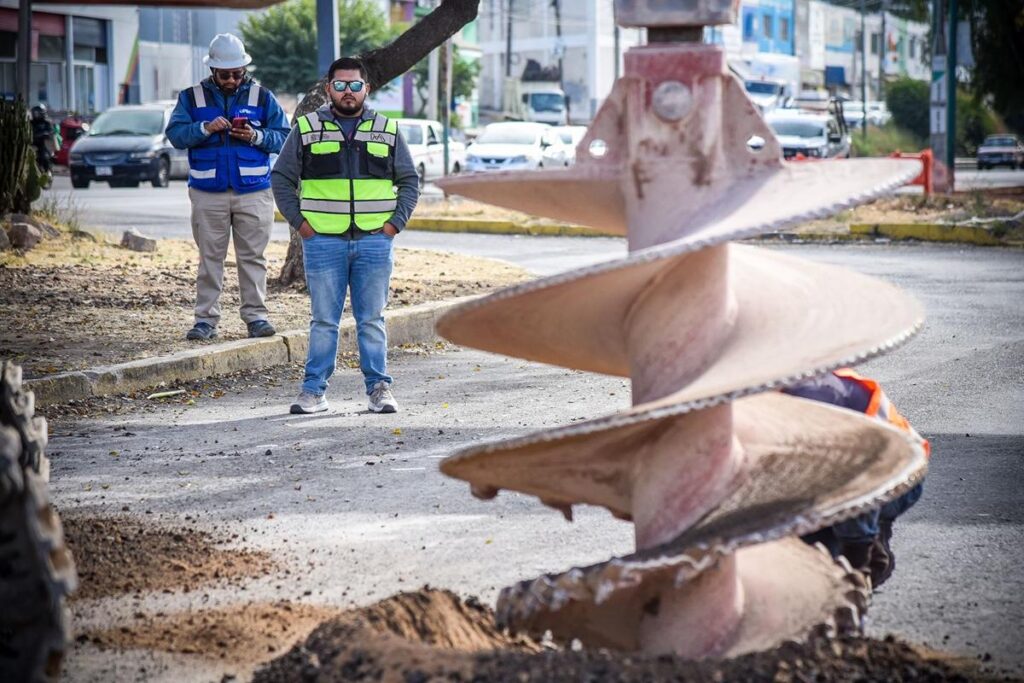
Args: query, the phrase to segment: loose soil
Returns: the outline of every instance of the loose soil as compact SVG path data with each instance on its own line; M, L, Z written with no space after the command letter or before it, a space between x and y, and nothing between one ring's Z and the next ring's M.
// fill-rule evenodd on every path
M0 317L5 323L0 330L0 356L22 364L26 378L143 358L195 347L196 342L186 342L183 335L192 326L197 254L195 245L184 240L160 240L156 254L135 253L90 233L64 231L61 238L45 241L25 254L0 253ZM500 261L431 251L397 248L389 307L396 308L485 292L530 278L528 272ZM267 301L271 320L278 330L307 329L309 324L309 298L303 290L270 285ZM240 304L234 254L229 252L222 296L222 317L217 341L246 338L246 330L237 313ZM283 264L287 248L286 242L273 242L267 249L268 272L273 276Z
M402 683L436 681L752 681L944 681L993 680L969 660L959 660L911 646L891 638L883 640L854 638L785 645L774 650L723 661L690 662L675 657L614 653L604 650L563 650L495 630L493 611L471 599L464 602L450 592L424 588L416 592L398 594L366 608L348 611L321 624L303 642L256 673L257 683L281 683L295 681L374 681Z
M306 637L319 623L340 613L338 609L285 602L269 604L249 604L225 609L205 610L158 616L137 614L134 619L115 628L89 631L78 636L77 643L90 643L104 650L140 649L199 656L233 665L236 673L244 676Z
M203 583L220 581L239 586L250 578L272 572L277 566L267 553L218 547L220 543L231 539L219 539L207 532L183 526L166 527L144 524L126 516L100 517L70 517L63 518L64 535L73 554L79 578L79 587L73 596L74 600L101 598L130 593L181 590L187 593Z

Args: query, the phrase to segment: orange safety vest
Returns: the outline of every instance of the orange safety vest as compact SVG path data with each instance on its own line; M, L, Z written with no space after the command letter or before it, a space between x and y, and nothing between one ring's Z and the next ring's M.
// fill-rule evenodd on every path
M870 398L865 414L887 422L909 433L921 441L926 455L930 458L930 445L928 441L919 435L906 418L901 415L893 404L888 399L878 382L862 376L847 367L833 371L835 375L841 379L855 382L869 392Z

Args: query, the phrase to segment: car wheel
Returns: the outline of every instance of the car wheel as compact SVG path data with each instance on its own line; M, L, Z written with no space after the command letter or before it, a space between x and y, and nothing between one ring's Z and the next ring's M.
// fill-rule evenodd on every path
M422 190L425 186L426 182L425 177L425 168L423 164L420 164L417 168L417 172L419 180L418 183L420 189Z
M170 164L169 159L165 157L161 157L158 164L157 172L151 181L154 188L164 188L169 186L170 174Z
M90 180L87 178L83 178L72 176L71 181L72 187L78 189L87 189L90 185Z

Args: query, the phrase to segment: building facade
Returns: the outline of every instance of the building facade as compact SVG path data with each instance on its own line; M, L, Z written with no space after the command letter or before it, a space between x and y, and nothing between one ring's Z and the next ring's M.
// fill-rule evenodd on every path
M543 67L557 67L561 58L563 68L562 86L570 101L570 116L574 122L585 122L591 119L621 73L621 56L624 51L642 41L642 30L618 28L614 21L613 0L558 0L560 22L557 18L552 0L481 0L477 22L477 32L481 54L480 95L480 112L498 113L503 110L504 81L508 77L519 78L528 60L534 60ZM508 50L510 33L512 49Z
M88 115L105 109L118 101L120 86L129 70L132 50L138 27L138 9L131 7L35 4L33 8L32 25L29 106L41 103L56 111L75 111ZM17 95L16 75L18 12L18 0L0 0L0 97L13 99Z

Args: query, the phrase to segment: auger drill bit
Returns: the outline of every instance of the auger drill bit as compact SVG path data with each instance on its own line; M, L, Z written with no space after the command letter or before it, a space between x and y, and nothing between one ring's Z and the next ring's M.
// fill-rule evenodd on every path
M918 162L886 159L785 163L778 142L728 70L722 49L699 42L703 25L735 21L734 0L616 0L617 17L624 26L647 26L651 44L628 51L621 77L578 147L578 164L571 169L462 176L443 180L444 191L531 213L619 232L629 239L627 257L509 288L454 309L437 324L442 335L459 344L556 365L631 378L633 407L611 415L459 452L441 463L444 473L468 481L477 497L490 498L503 488L531 494L570 517L574 504L600 505L635 525L636 553L599 564L526 581L501 592L497 614L504 625L589 645L695 657L730 656L806 638L859 629L869 591L862 576L794 538L879 505L913 486L924 474L925 458L920 444L905 434L861 414L767 391L884 352L909 338L922 325L922 309L912 298L886 283L852 272L729 241L780 228L879 196L918 174ZM752 135L766 141L759 150L747 145Z

